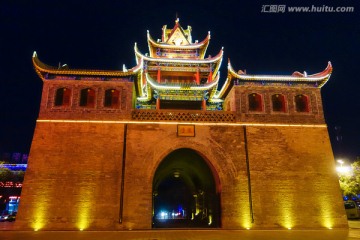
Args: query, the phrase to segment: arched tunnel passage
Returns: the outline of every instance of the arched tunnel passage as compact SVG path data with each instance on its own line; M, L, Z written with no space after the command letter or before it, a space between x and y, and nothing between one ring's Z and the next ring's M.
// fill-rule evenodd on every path
M200 155L196 151L186 148L182 148L171 152L159 165L155 173L153 180L153 228L216 228L220 227L220 185L217 174L209 163Z

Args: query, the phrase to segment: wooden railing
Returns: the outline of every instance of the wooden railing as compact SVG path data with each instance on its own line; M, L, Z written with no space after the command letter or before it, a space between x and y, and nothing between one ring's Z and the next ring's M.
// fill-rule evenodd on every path
M132 120L141 121L168 121L191 122L235 122L236 118L234 112L224 111L208 111L186 110L132 110Z

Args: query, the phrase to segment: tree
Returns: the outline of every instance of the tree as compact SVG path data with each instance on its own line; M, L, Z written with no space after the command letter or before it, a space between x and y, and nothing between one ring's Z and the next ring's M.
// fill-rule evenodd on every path
M0 168L0 182L5 182L9 181L16 182L23 182L24 176L25 171L12 171L6 168Z
M0 168L0 181L2 182L9 181L10 178L11 180L13 175L11 171L12 170L10 170L6 168Z
M360 194L360 158L358 158L355 162L351 164L351 173L345 174L339 174L339 177L340 187L344 196L350 196L348 197L357 196Z

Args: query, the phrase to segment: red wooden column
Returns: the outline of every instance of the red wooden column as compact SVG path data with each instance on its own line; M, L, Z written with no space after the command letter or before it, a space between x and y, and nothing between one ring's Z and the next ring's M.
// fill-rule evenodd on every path
M207 82L210 82L212 79L212 70L210 66L210 71Z
M160 67L158 67L157 76L157 82L160 83L161 81L161 72ZM159 110L160 108L160 96L158 96L158 98L156 100L156 109Z
M200 77L199 68L197 68L196 77L196 84L199 85L200 83Z
M156 110L160 110L160 98L159 96L156 100Z
M157 82L160 83L161 81L161 71L159 66L157 73Z
M206 111L206 101L204 98L202 101L202 110L205 111Z
M146 83L146 75L147 71L145 70L142 74L142 85L144 86Z

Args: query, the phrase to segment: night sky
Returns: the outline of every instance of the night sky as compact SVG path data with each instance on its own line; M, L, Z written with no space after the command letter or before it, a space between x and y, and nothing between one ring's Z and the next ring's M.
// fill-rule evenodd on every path
M229 57L235 70L244 69L250 74L278 74L291 75L294 71L305 72L309 74L320 72L326 67L328 60L332 62L334 70L329 82L322 88L324 110L335 157L351 161L360 155L360 80L359 76L360 68L360 4L358 0L348 1L262 1L214 1L210 0L188 1L114 1L67 1L31 1L1 0L0 5L0 89L1 93L0 98L1 115L0 120L0 152L17 152L28 153L38 114L42 88L42 82L33 69L31 59L33 51L37 51L40 60L49 65L67 64L72 68L121 70L124 63L128 68L135 66L134 45L136 41L142 54L148 52L146 37L147 29L155 40L161 37L161 29L163 25L173 28L177 16L183 28L192 27L193 40L202 41L210 30L211 40L207 53L215 56L223 46L225 53L221 69L221 80L225 81L227 60ZM291 13L286 9L285 13L269 13L270 6L285 5L289 7L325 6L334 7L354 7L354 12L346 13Z

